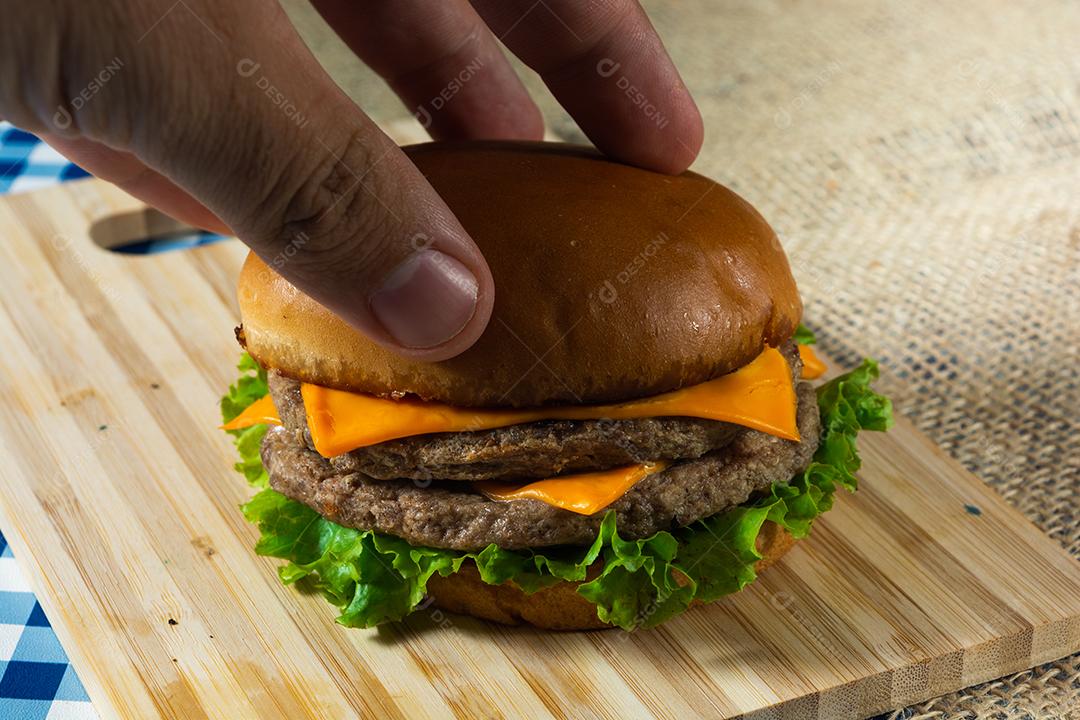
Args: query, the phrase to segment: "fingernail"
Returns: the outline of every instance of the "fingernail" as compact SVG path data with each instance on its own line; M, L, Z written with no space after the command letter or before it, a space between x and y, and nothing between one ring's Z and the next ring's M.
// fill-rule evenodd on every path
M370 306L375 316L391 336L402 345L411 348L426 348L441 345L457 335L473 316L477 304L478 282L473 273L458 260L437 250L428 248L415 252L398 265L370 297Z

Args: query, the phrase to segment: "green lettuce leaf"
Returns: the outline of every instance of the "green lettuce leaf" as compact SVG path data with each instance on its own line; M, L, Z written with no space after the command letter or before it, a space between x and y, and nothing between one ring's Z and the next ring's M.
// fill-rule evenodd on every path
M795 331L793 338L797 344L809 345L816 343L816 338L813 332L804 325L800 324Z
M237 367L241 374L237 382L230 386L228 392L221 398L220 405L223 423L229 422L255 401L265 396L268 392L266 371L258 365L250 355L244 352ZM256 425L245 429L225 431L233 436L240 459L234 466L237 471L244 475L250 485L261 488L268 487L268 477L261 461L259 449L268 426L264 425Z
M513 551L491 545L476 553L413 546L394 536L345 528L325 519L311 509L268 488L257 449L265 427L233 432L241 459L236 468L262 490L243 506L245 517L260 528L256 552L288 561L278 570L283 583L303 582L341 610L338 622L349 627L368 627L405 617L424 600L428 580L436 573L445 576L458 571L465 562L474 562L483 580L492 585L510 581L530 593L562 580L580 582L578 592L596 605L599 618L627 630L656 625L684 611L694 600L708 602L741 589L756 578L757 538L766 519L778 524L799 539L807 534L815 518L830 508L837 485L854 492L860 463L855 438L860 430L886 430L892 423L891 403L869 387L878 374L877 363L867 359L857 368L817 388L823 430L820 445L807 469L786 484L774 484L769 491L743 505L670 533L662 531L646 539L626 540L619 536L613 511L604 516L597 538L589 547L560 547L531 551ZM243 375L222 401L223 419L228 420L266 392L265 374L247 356L239 365ZM587 570L602 558L601 572L586 580Z

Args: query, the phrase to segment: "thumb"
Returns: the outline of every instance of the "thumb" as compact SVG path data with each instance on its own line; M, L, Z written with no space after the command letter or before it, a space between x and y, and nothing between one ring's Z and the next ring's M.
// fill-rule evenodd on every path
M406 356L433 361L455 356L473 344L486 327L493 306L494 284L483 256L442 200L398 147L340 91L303 45L278 4L251 0L229 3L187 1L178 9L174 2L120 2L110 32L96 32L93 21L65 47L64 79L76 86L81 73L92 79L103 65L120 57L122 70L106 83L98 82L91 98L77 88L64 97L64 82L52 82L62 95L35 116L53 118L56 104L66 110L65 127L45 127L64 136L75 135L130 155L198 201L290 282L380 344ZM194 56L189 50L197 41L201 50Z

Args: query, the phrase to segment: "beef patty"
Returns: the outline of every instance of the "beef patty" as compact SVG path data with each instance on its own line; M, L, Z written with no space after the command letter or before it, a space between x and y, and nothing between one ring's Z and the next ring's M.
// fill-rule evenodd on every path
M548 420L480 431L427 434L388 441L355 450L329 459L334 471L341 474L358 473L381 479L450 480L479 480L501 478L543 478L565 472L602 469L660 459L694 459L726 446L743 430L740 426L712 420L682 417L661 417L625 420ZM272 371L269 376L269 389L286 430L296 435L298 440L314 451L307 425L299 382ZM795 343L790 342L780 349L787 359L797 383L802 366Z
M458 482L421 482L405 479L379 480L358 471L342 471L305 445L300 436L284 427L272 428L264 439L261 452L273 489L309 506L328 519L348 527L374 530L400 537L414 545L475 551L491 543L511 549L592 543L606 510L615 510L620 535L630 540L688 524L742 503L774 482L785 482L808 465L818 443L820 424L815 392L807 382L797 384L799 443L741 427L727 446L694 459L676 462L661 472L646 477L606 509L587 517L531 499L494 501Z

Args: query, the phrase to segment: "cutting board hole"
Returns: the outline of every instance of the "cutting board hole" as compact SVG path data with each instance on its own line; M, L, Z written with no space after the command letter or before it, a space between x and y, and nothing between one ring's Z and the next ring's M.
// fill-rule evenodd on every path
M151 207L142 210L103 217L91 224L90 235L95 245L112 252L134 255L146 255L192 248L231 239L227 236L200 230L172 218Z

